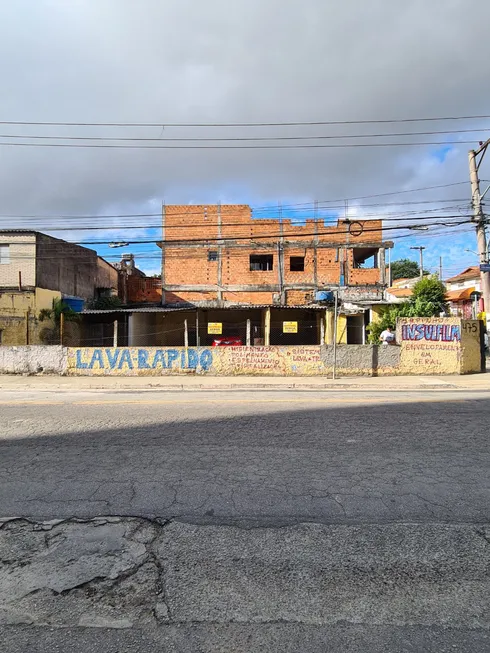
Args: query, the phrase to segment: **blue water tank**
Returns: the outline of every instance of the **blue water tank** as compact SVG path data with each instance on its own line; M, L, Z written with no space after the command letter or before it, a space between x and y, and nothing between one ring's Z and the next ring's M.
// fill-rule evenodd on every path
M66 296L62 298L62 301L74 311L79 312L83 311L84 305L84 299L76 297L70 297L72 296L66 297Z
M333 302L334 300L334 293L331 291L317 291L315 294L315 301L318 302Z

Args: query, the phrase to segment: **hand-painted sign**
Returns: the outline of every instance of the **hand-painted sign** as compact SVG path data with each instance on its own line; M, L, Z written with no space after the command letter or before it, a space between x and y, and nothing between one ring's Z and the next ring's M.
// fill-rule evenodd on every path
M452 342L461 340L461 333L459 325L443 324L404 324L402 327L402 340L407 341L418 341L422 340L429 341Z
M284 321L283 324L283 333L298 333L298 322L296 321Z
M211 322L207 324L208 328L208 334L212 334L221 335L222 333L222 323L217 323Z
M200 369L205 371L212 367L213 355L211 350L198 348L176 349L111 348L97 348L93 349L75 349L75 370L147 370L168 369L183 370L187 369L194 370Z

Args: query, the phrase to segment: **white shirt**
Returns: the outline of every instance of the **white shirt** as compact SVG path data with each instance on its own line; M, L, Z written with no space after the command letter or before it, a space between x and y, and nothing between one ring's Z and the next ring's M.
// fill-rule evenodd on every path
M395 335L394 333L387 330L385 330L381 333L380 337L384 345L386 345L394 341L395 339Z

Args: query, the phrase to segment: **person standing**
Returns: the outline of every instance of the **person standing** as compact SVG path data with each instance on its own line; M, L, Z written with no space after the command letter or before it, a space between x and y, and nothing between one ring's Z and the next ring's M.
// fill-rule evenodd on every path
M392 331L391 327L387 327L380 335L380 338L379 338L383 345L390 345L395 344L395 335Z

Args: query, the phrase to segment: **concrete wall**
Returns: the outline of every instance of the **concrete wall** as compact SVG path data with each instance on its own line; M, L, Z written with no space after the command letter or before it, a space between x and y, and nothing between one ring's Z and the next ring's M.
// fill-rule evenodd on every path
M118 275L117 270L97 256L96 252L90 249L42 234L37 234L36 285L44 289L59 290L62 294L80 297L86 300L94 299L96 288L114 288L117 292L118 284Z
M201 374L231 376L241 375L296 376L331 375L333 367L333 346L272 346L268 347L203 347L149 348L68 348L68 375L112 375L157 376L173 374ZM337 350L337 371L339 375L349 376L364 375L391 375L399 373L399 347L386 348L375 346L339 346Z
M333 345L229 347L152 347L141 345L116 348L92 348L44 346L18 347L0 347L0 373L15 373L45 371L75 375L114 375L153 376L179 374L302 376L331 375L333 366ZM342 376L420 374L424 375L476 373L481 371L480 325L478 321L455 318L414 318L400 320L397 332L399 346L357 345L337 345L337 375Z
M341 345L337 347L337 366L339 375L358 376L380 376L400 374L400 360L401 348L395 346L361 345ZM322 347L321 356L326 368L330 370L333 368L333 359L334 357L333 346Z
M61 374L65 373L67 365L67 349L59 346L39 346L0 347L0 373L7 374L44 373Z

